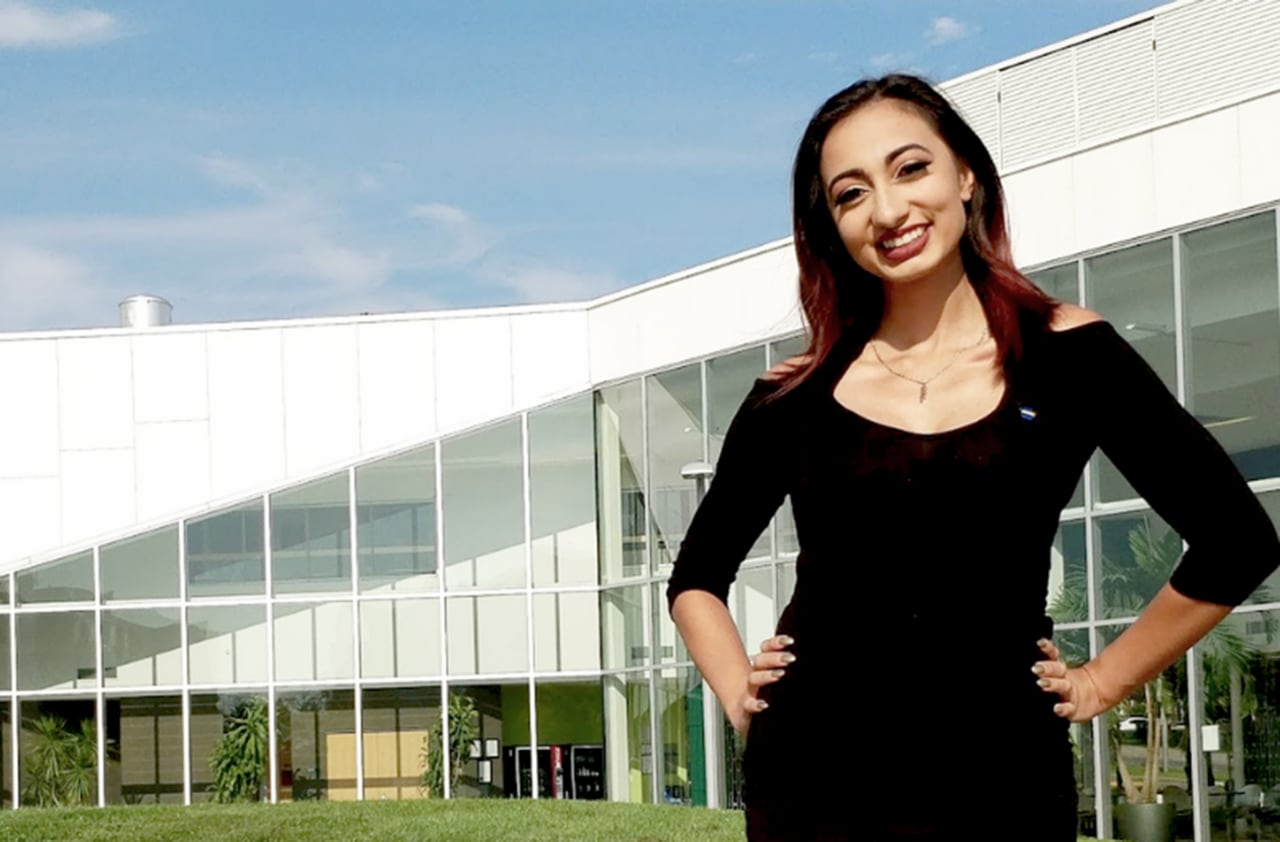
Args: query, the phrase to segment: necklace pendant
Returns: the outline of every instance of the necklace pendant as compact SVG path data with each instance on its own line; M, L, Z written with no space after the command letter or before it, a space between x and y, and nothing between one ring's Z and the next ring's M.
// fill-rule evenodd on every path
M927 384L921 384L920 388L919 397L919 402L922 403L925 401L927 393Z

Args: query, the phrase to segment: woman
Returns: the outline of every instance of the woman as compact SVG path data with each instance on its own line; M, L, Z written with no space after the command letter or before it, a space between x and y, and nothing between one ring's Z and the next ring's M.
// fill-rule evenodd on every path
M857 83L824 103L807 127L794 168L794 234L811 349L759 378L727 432L715 479L687 532L668 587L671 613L697 665L746 741L747 836L753 839L955 839L974 830L987 839L1074 840L1077 816L1068 725L1098 716L1172 663L1250 593L1280 561L1280 544L1266 514L1220 446L1177 402L1143 360L1095 313L1050 299L1013 268L999 177L982 142L938 93L916 77L897 75ZM1087 664L1069 669L1057 658L1045 609L1051 547L1060 516L1090 455L1099 447L1190 547L1174 575L1135 623ZM749 661L724 602L737 567L787 494L791 495L800 546L795 593L777 625L779 636Z

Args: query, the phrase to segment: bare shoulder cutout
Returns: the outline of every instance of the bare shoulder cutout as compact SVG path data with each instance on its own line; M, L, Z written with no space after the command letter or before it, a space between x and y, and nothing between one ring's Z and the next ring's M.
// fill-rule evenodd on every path
M772 367L763 375L763 379L769 381L779 381L785 378L795 371L803 367L809 363L811 356L807 354L795 356L776 364Z
M1093 323L1103 321L1103 317L1094 311L1069 303L1061 303L1054 310L1050 319L1050 329L1055 332L1061 332Z

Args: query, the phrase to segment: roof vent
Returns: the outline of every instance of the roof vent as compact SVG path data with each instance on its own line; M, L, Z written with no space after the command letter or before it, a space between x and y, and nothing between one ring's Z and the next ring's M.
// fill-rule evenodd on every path
M119 305L121 326L128 328L146 328L172 324L172 305L164 298L153 295L142 294L127 297Z

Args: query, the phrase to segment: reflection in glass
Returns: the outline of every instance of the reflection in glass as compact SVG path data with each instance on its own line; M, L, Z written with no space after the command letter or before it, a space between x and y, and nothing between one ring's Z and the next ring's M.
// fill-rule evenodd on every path
M771 565L743 567L739 572L730 595L731 612L748 653L758 652L761 642L773 636L778 612L774 599L774 587L775 571Z
M197 803L215 800L266 801L270 796L269 749L269 706L265 690L246 689L213 693L192 693L190 701L190 758L191 802ZM220 766L229 766L233 760L236 766L247 767L247 774L218 776L215 771Z
M100 572L102 583L102 597L104 601L136 599L175 599L179 597L179 570L178 563L179 547L177 526L172 526L104 546L100 549Z
M354 649L352 619L352 604L348 601L319 603L277 604L273 607L275 674L277 681L320 680L350 678L354 677Z
M1051 550L1047 612L1057 624L1088 620L1088 593L1085 525L1083 521L1072 521L1060 524Z
M336 800L353 801L357 798L357 782L354 697L353 690L327 689L282 692L277 697L277 759L280 783L278 795L280 801Z
M97 780L98 748L95 702L92 698L73 699L44 699L21 702L20 759L20 802L23 807L89 806L98 804ZM107 745L109 756L117 753L117 746Z
M1253 603L1264 603L1274 601L1280 601L1280 569L1272 572L1246 601ZM1280 531L1280 492L1273 491L1256 495L1268 514L1274 526Z
M1277 303L1277 264L1276 219L1272 211L1185 234L1181 239L1181 273L1185 285L1187 400L1189 408L1223 445L1248 480L1280 475L1280 329L1280 308Z
M181 631L180 609L168 608L114 610L102 612L102 626L104 687L178 686L182 684Z
M534 625L534 669L538 672L552 672L600 669L600 636L599 595L593 592L533 595Z
M784 607L789 604L793 596L796 583L796 562L784 562L777 565L777 600L778 612L781 616Z
M802 333L771 342L769 347L771 365L775 365L790 358L804 354L808 350L809 344L808 337Z
M442 445L442 491L444 502L444 541L447 588L452 589L472 587L522 587L526 584L524 537L524 498L520 421L516 418L445 441Z
M642 803L653 803L654 758L650 712L649 673L629 673L622 675L607 675L604 679L604 711L606 743L610 748L606 755L606 790L609 800Z
M94 614L90 611L19 614L17 620L18 690L93 689L98 685L95 650Z
M571 681L538 681L536 688L539 770L539 797L581 800L601 800L605 798L605 742L602 686L601 681L576 679ZM514 752L519 754L520 796L530 789L528 752L517 747ZM559 753L563 775L552 774L552 751ZM522 741L526 734L522 732L512 735L513 740Z
M192 597L228 595L263 594L265 589L264 513L261 499L256 499L239 507L186 522L186 549L187 558L188 594Z
M463 743L470 746L455 772L451 798L490 798L515 797L514 761L514 749L519 745L528 746L529 700L528 683L477 685L453 685L449 686L451 730L466 737ZM510 735L512 743L505 742Z
M526 597L522 594L509 596L453 597L446 599L446 613L447 667L450 675L480 675L524 672L528 670L528 619Z
M631 381L602 389L596 393L597 480L601 582L606 583L625 578L644 575L648 572L646 528L644 422L640 381Z
M707 802L706 761L703 736L706 726L703 716L703 683L695 668L665 668L657 673L656 684L662 749L661 760L660 796L665 803L705 806Z
M530 473L530 497L532 537L533 581L535 587L557 584L595 584L598 580L595 498L596 492L593 409L590 396L585 394L530 413L528 417Z
M703 461L702 381L700 365L692 364L646 378L648 457L650 488L649 506L654 528L655 544L652 562L656 569L669 566L673 561L697 503L695 481L682 478L682 467L689 463Z
M601 628L604 665L605 669L618 669L644 665L650 661L648 614L646 608L647 590L646 586L630 586L605 590L601 595Z
M1079 291L1077 262L1073 261L1068 263L1045 268L1028 274L1028 278L1050 296L1060 301L1075 304L1079 304Z
M93 551L85 551L69 557L45 563L17 572L17 604L91 601L95 600L93 574Z
M438 686L363 689L362 704L364 767L364 800L414 800L428 796L430 790L423 786L429 753L427 749L428 735L439 727L441 694Z
M4 573L0 575L0 607L8 606L10 600L10 574Z
M14 780L11 745L12 741L12 715L10 703L6 700L0 700L0 810L10 809L13 804Z
M1099 567L1094 579L1099 583L1100 617L1109 618L1136 616L1166 583L1180 560L1182 553L1182 539L1157 515L1149 510L1095 519L1096 549Z
M364 678L412 677L435 676L441 674L440 619L440 601L436 599L409 599L360 602L361 668Z
M351 591L351 546L348 474L344 472L270 496L273 587L276 593Z
M106 804L182 804L184 775L182 763L183 753L182 703L180 696L144 696L135 698L108 698L105 703L107 744L118 748L118 756L108 753L106 769Z
M1170 391L1176 394L1176 359L1173 290L1173 259L1170 239L1162 239L1085 260L1087 304L1109 321L1159 375ZM1094 459L1098 480L1094 491L1101 500L1111 501L1136 497L1136 492L1105 456Z
M360 592L438 590L437 559L434 445L356 467L357 532Z
M707 360L707 414L709 453L709 461L714 465L719 458L725 435L732 420L757 378L761 377L765 368L763 347L758 347ZM748 553L748 558L768 558L772 552L770 534L767 528Z
M11 659L10 618L8 614L0 613L0 691L8 691L12 688L10 670ZM1 740L4 735L0 735Z
M267 678L266 611L262 605L238 606L195 606L188 609L189 676L191 684L231 684L265 682Z
M650 603L653 613L653 626L657 634L657 648L658 660L663 663L684 662L691 660L683 639L676 629L667 606L665 595L666 583L656 583L651 586L651 598Z
M1091 836L1096 835L1097 790L1094 775L1093 729L1091 723L1071 723L1070 736L1074 749L1074 778L1076 783L1078 798L1079 834ZM1079 666L1090 660L1089 631L1085 629L1057 630L1053 636L1054 643L1058 646L1063 660L1071 667Z

